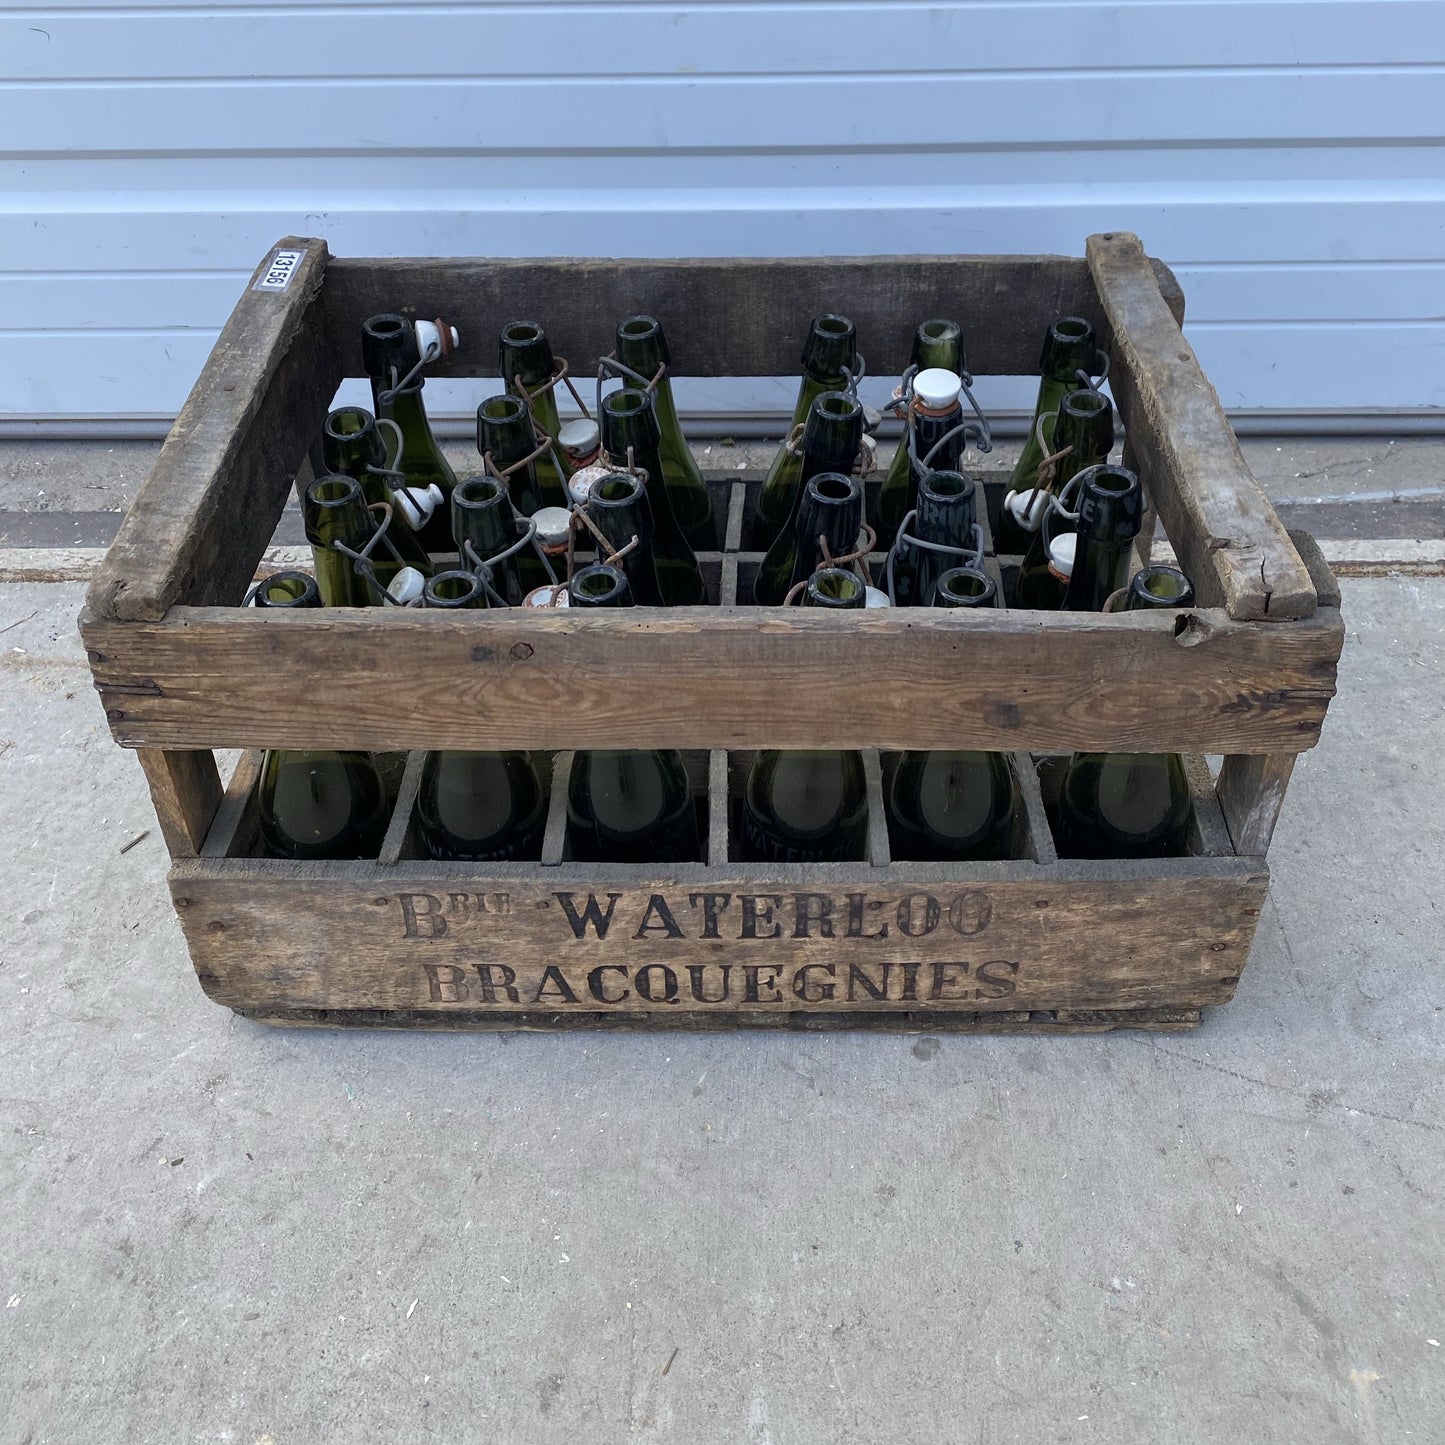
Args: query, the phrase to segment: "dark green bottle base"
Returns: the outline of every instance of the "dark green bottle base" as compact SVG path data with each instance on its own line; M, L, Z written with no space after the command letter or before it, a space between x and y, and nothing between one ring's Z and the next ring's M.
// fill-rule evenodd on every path
M1190 803L1182 762L1174 755L1090 755L1079 755L1066 774L1053 824L1060 857L1098 860L1184 856ZM1112 820L1100 800L1106 771L1120 770L1136 759L1147 764L1130 771L1130 787L1117 804L1140 821L1139 827L1122 827Z

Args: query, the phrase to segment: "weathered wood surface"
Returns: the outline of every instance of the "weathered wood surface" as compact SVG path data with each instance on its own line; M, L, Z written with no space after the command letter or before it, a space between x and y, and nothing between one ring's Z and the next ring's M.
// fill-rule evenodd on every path
M1234 622L1219 611L1193 611L1178 619L1142 611L1109 615L883 609L862 614L803 609L636 609L626 614L437 612L361 609L319 614L277 609L175 608L164 621L124 625L82 620L94 676L116 739L127 746L327 746L368 749L474 746L480 735L498 747L949 747L965 736L973 747L1005 751L1144 750L1213 753L1299 751L1314 745L1334 688L1343 629L1334 611L1278 629Z
M342 376L318 303L329 254L323 241L286 238L267 256L236 306L93 581L86 606L97 617L154 621L178 600L201 604L239 601L279 516L291 478ZM255 290L276 250L304 251L284 291Z
M839 1011L828 1014L799 1011L743 1014L681 1010L665 1013L586 1011L571 1012L458 1010L446 1013L397 1010L302 1010L240 1009L235 1012L255 1022L282 1027L499 1032L511 1031L624 1030L728 1031L743 1028L804 1032L860 1030L876 1033L922 1034L1039 1035L1098 1033L1121 1029L1161 1032L1187 1031L1199 1026L1200 1010L1155 1009L1036 1012L1016 1011L983 1012L923 1010L892 1013Z
M1292 752L1260 755L1233 755L1225 757L1217 785L1217 795L1235 850L1242 855L1267 853L1297 758Z
M1113 346L1110 324L1083 259L1055 256L883 256L875 257L668 259L337 259L328 269L324 299L346 374L360 374L360 325L370 314L401 309L425 318L443 317L461 330L462 346L449 363L431 368L436 375L496 376L498 333L508 321L526 319L546 326L557 355L566 356L583 379L594 375L595 358L614 349L616 323L637 311L656 315L666 326L676 374L702 376L796 376L803 337L813 316L838 311L852 318L871 375L899 374L907 365L917 323L933 316L957 317L962 324L968 365L975 374L1037 374L1043 331L1060 314L1082 315L1095 325L1105 350ZM1183 316L1183 296L1170 270L1156 261L1154 273L1175 315Z
M764 881L742 869L672 868L638 881L633 870L560 868L545 882L536 868L479 873L434 864L281 866L249 861L177 863L171 887L201 984L215 1001L241 1009L374 1008L432 1011L490 1007L557 1011L709 1009L725 1012L951 1009L979 1012L1044 1009L1195 1008L1228 1000L1245 963L1268 881L1257 860L1182 859L1110 864L1063 863L1045 872L1029 862L954 869L952 881L920 881L909 868L832 867L824 884L815 870L779 868Z
M208 750L174 750L139 749L137 754L148 783L161 832L172 858L193 858L200 855L222 799L222 789L214 755Z
M1224 605L1235 619L1277 621L1311 617L1318 603L1309 573L1264 493L1249 470L1216 393L1159 290L1153 270L1136 235L1124 232L1090 236L1086 255L1113 332L1113 367L1110 380L1147 487L1183 567L1193 580L1202 603Z

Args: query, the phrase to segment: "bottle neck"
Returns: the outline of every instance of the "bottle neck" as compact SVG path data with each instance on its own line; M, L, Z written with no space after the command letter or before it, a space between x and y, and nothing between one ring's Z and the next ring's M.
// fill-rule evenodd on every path
M467 541L482 560L493 558L516 542L517 534L510 503L504 491L484 501L467 503L453 492L454 533L459 547Z
M802 575L810 575L822 553L819 537L826 539L829 557L835 558L849 554L854 550L862 520L861 495L856 491L847 499L818 496L814 491L805 492L799 512L796 527L800 563L806 561Z
M925 487L919 490L915 534L922 540L965 550L972 548L976 513L976 505L972 488L958 493L933 492Z
M948 334L937 337L928 336L921 329L915 339L913 360L918 371L937 368L961 375L965 369L961 333L954 329Z
M401 431L403 443L403 457L408 461L414 461L421 457L440 459L439 447L431 430L421 395L421 385L417 384L395 395L387 406L384 413ZM384 414L378 398L378 415ZM374 392L379 390L379 384L373 380Z

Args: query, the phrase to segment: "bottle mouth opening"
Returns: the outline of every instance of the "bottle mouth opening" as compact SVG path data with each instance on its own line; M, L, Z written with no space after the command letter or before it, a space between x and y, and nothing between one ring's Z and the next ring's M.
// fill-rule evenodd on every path
M335 506L349 502L361 496L361 486L350 477L333 476L314 481L308 491L308 497L316 504L324 506Z
M816 318L813 323L813 328L816 333L834 339L846 338L853 333L853 325L848 318L838 315L828 314Z
M641 489L637 479L623 474L612 474L596 482L589 492L589 501L594 499L606 503L614 503L631 501L638 495Z
M1066 412L1083 417L1095 416L1108 410L1111 406L1110 400L1092 389L1081 389L1071 393L1064 399L1063 408Z
M472 600L482 592L482 583L473 573L458 570L439 574L427 580L423 589L426 600L447 603L458 603Z
M849 602L857 600L863 594L864 584L856 575L841 568L826 568L815 572L810 580L810 586L818 595L832 601Z
M1187 579L1172 569L1150 568L1136 575L1134 586L1152 598L1162 601L1176 601L1184 597L1188 591Z
M625 585L625 580L617 570L609 565L597 565L579 570L573 577L569 585L570 589L575 595L594 601L604 601L619 594Z
M464 480L457 485L453 492L454 501L463 506L485 506L494 503L503 493L502 485L492 478L478 476Z
M380 340L393 340L405 333L408 325L404 317L392 314L385 314L371 317L363 323L364 334Z
M656 335L660 328L659 322L652 317L639 315L625 319L618 327L619 334L630 339L645 339Z
M478 408L478 416L489 421L504 422L515 422L525 415L527 410L526 405L521 399L509 394L499 394L484 401Z
M525 345L539 341L544 335L542 327L536 323L522 321L509 323L502 328L501 337L504 344Z
M650 405L650 399L647 393L632 387L625 387L604 397L602 401L602 408L610 416L617 418L628 418L644 412Z
M994 583L986 575L974 569L965 567L952 569L940 576L936 585L938 591L948 598L961 601L975 601L989 596L994 590Z
M1135 480L1129 473L1117 470L1099 468L1090 480L1090 485L1097 490L1109 495L1122 495L1130 491L1135 486Z
M817 498L830 501L849 501L857 495L857 486L851 479L835 473L823 473L813 478L809 486Z
M841 392L823 394L816 398L813 406L826 417L846 420L861 414L861 404L853 398Z
M949 471L930 472L921 485L922 491L931 497L939 499L951 499L967 494L972 494L973 488L971 481L961 473Z
M374 419L370 413L359 407L344 407L332 411L327 417L324 427L325 435L334 438L344 438L362 434L374 426Z
M257 590L266 605L286 606L305 600L318 592L314 580L306 574L295 572L275 574L264 581Z
M924 322L920 328L921 334L930 341L935 341L954 338L960 334L960 329L957 323L944 319L937 319Z
M1062 317L1055 320L1052 326L1053 334L1062 341L1081 341L1087 339L1092 333L1092 326L1087 320L1077 317Z

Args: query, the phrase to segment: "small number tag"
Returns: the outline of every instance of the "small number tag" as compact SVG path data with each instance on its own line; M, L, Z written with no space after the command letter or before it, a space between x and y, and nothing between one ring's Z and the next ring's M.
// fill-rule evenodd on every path
M257 291L278 292L285 292L289 287L296 271L304 257L305 252L297 250L277 250L262 277L255 282L252 289Z

